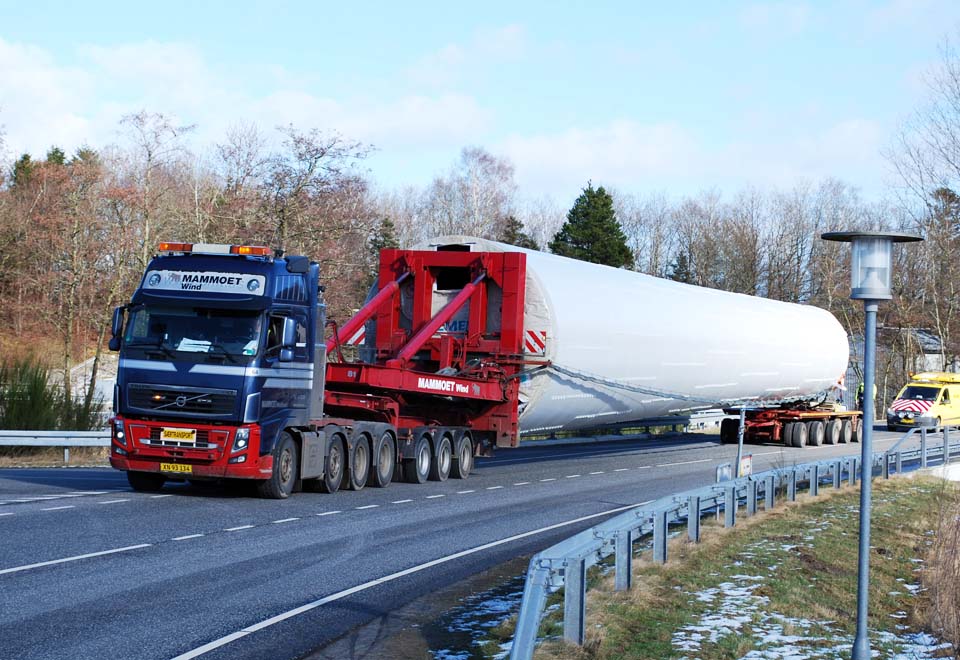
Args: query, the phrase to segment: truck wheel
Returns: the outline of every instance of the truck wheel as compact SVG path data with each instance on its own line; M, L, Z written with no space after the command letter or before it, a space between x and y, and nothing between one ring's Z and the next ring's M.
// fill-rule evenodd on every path
M286 499L293 491L297 480L298 466L298 455L297 446L288 432L282 432L273 451L273 470L270 478L258 483L258 492L261 497L272 499Z
M329 444L324 464L324 474L319 484L321 491L328 494L333 494L339 490L343 481L346 461L345 454L346 453L344 439L338 434L332 437Z
M852 437L852 442L856 442L859 443L862 437L863 429L863 421L861 417L853 426Z
M792 446L792 441L793 431L795 424L791 422L782 424L781 432L781 440L785 446Z
M128 481L133 490L139 492L155 492L161 490L167 478L161 474L144 472L128 471L127 476Z
M425 482L431 473L432 459L428 432L422 432L416 440L414 448L413 457L404 461L404 475L407 482L421 484Z
M824 437L824 443L830 445L835 445L839 440L841 429L841 420L834 419L827 422Z
M853 432L852 424L849 419L843 419L841 429L839 440L840 444L845 444L851 441Z
M372 459L371 484L375 487L385 487L392 481L396 465L396 447L392 433L386 430L373 444Z
M736 443L739 430L739 420L729 419L723 419L721 422L720 434L721 444L729 444Z
M351 490L358 491L363 489L367 482L370 472L370 445L369 436L363 433L356 439L350 466L350 486Z
M799 422L794 424L792 439L792 445L797 448L805 448L808 439L807 434L807 425L801 422Z
M816 420L807 423L808 444L811 446L819 446L822 444L824 437L824 426L822 421Z
M454 454L451 474L454 478L461 479L466 479L472 471L474 459L472 438L469 433L465 433L458 441Z
M430 472L430 480L444 482L450 474L452 461L452 448L451 439L448 434L444 434L437 445L434 458Z

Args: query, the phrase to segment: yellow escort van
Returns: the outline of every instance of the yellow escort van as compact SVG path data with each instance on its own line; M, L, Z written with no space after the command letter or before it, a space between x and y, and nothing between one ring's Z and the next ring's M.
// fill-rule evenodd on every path
M960 423L960 373L936 372L924 372L912 375L910 382L905 385L887 410L887 430L907 429L917 427L932 427Z

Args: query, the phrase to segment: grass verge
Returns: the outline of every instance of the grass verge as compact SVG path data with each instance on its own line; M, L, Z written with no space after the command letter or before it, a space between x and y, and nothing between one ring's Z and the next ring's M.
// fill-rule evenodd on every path
M671 540L669 563L661 567L641 558L634 561L635 587L629 592L613 592L611 574L593 576L596 583L588 596L587 644L579 649L552 638L539 647L536 658L569 659L677 659L724 660L740 658L848 658L855 630L859 489L848 488L791 504L781 504L771 512L739 522L735 529L705 528L701 544L692 544L680 537ZM933 560L935 550L957 540L943 523L956 520L959 500L956 484L928 478L874 481L869 619L872 649L884 658L954 657L949 648L930 651L934 639L910 634L934 631L944 634L943 625L934 620L943 605L932 605L931 595L957 593L958 584L931 586L944 575L933 571L932 566L956 567L949 559ZM548 617L540 631L556 635L557 623ZM498 628L495 635L512 636L511 623Z

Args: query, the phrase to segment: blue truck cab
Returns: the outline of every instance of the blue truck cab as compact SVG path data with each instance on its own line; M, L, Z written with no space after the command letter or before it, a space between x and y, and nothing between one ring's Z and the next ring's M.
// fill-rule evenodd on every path
M299 473L299 458L286 439L292 429L311 429L311 420L322 416L325 357L323 338L325 311L317 264L302 256L285 257L266 247L176 243L161 243L159 253L151 260L130 303L114 311L110 348L120 352L114 399L111 465L126 472L134 490L158 490L168 478L197 480L231 478L256 480L265 496L286 497Z

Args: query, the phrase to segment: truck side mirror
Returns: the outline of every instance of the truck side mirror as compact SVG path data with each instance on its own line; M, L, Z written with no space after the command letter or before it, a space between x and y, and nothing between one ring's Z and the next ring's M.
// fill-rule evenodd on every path
M119 351L121 344L121 338L123 327L125 307L120 307L114 308L111 329L111 337L108 344L109 351Z
M294 356L294 348L296 344L296 319L289 317L284 317L283 322L281 348L278 359L282 362L289 362L293 360Z

